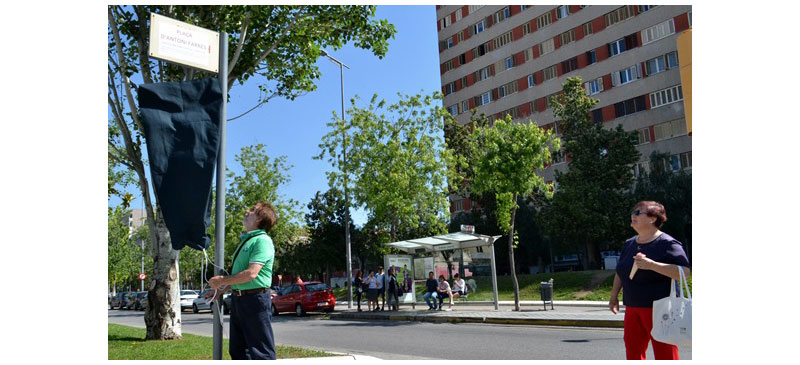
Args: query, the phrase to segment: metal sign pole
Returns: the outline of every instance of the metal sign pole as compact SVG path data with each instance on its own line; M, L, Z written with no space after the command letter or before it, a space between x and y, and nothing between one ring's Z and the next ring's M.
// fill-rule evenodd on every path
M225 182L226 160L225 162L226 139L227 99L228 88L227 84L228 70L228 37L226 32L221 32L219 36L219 70L218 74L222 97L222 102L219 125L219 135L220 141L218 154L216 184L215 251L215 260L218 264L215 268L215 275L223 275L221 267L224 267L225 199L226 189ZM221 306L223 298L218 298L213 308L213 360L222 360L222 352L223 332Z

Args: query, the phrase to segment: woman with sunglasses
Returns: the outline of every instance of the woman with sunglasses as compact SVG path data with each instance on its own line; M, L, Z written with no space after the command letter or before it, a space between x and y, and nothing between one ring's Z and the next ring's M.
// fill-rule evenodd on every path
M653 351L656 359L679 359L677 346L656 341L651 338L653 301L669 296L671 280L679 280L679 269L683 269L687 278L690 274L690 263L683 248L683 244L659 229L667 219L665 210L662 204L652 201L641 201L635 205L631 215L631 226L638 234L625 242L617 267L609 303L610 310L615 314L620 310L618 296L621 288L625 307L624 328L624 339L627 359L644 359L649 343L653 342Z

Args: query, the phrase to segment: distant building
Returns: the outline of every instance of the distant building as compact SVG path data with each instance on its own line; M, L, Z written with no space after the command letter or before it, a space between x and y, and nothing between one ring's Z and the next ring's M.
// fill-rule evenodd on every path
M129 232L132 233L142 226L146 225L146 221L147 217L146 215L146 211L141 209L132 209L129 215L123 218L123 222L129 227Z
M652 169L683 170L691 171L692 161L691 141L687 134L683 97L684 93L678 61L677 37L684 31L691 28L691 5L657 6L645 5L603 6L563 5L454 6L436 6L443 104L463 125L469 121L471 110L476 108L491 119L504 118L508 113L518 122L530 120L560 135L559 127L548 104L548 98L562 91L562 85L570 76L582 76L587 94L600 101L591 113L594 120L612 128L620 124L627 130L637 132L640 161L631 166L636 177ZM554 155L554 163L542 172L546 181L554 181L554 168L563 171L569 167L563 152ZM476 208L467 197L451 196L451 214ZM657 150L670 155L668 161L649 161L650 153Z

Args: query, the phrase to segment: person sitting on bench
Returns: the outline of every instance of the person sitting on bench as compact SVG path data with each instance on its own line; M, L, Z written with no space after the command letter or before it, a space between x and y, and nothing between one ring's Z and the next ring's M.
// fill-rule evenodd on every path
M423 298L428 305L430 310L434 310L436 306L437 290L439 283L435 278L433 272L429 272L429 277L426 281L426 292L423 297Z
M439 275L439 284L437 288L438 304L438 310L442 310L442 303L445 297L449 298L449 309L452 309L453 303L453 298L451 289L449 283L445 279L444 275Z
M465 296L467 292L466 284L464 280L462 279L458 273L454 273L454 280L452 292L453 296L453 299L456 299L462 296Z

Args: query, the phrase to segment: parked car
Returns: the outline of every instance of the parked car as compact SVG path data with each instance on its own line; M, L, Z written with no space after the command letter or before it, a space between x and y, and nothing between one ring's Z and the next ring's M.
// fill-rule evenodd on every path
M135 309L135 307L139 293L137 292L132 292L128 294L128 299L125 304L124 309Z
M198 298L199 295L197 291L193 290L180 290L180 300L181 310L188 309L192 308L194 299Z
M143 310L144 306L142 304L142 300L147 297L147 293L145 290L141 292L134 293L131 295L131 299L128 303L126 307L128 309L139 310Z
M223 298L223 314L230 314L230 310L232 303L231 292L227 292ZM270 292L273 305L274 307L274 299L278 294L282 288L279 286L272 286Z
M205 303L204 297L206 293L214 289L206 289L200 294L198 298L194 299L193 302L192 309L194 313L198 313L201 310L212 310L211 305ZM228 314L229 312L230 299L229 298L231 293L229 292L224 294L223 299L223 310L224 314Z
M120 308L121 308L121 303L123 299L125 292L117 292L111 299L109 305L109 309Z
M312 281L290 285L282 289L278 295L272 299L272 305L273 315L277 316L281 312L295 312L296 316L301 316L308 312L320 311L329 312L333 311L335 306L335 298L332 291L326 284L316 281Z
M138 310L140 310L144 311L148 304L148 292L143 292L143 296L138 300L139 303Z

